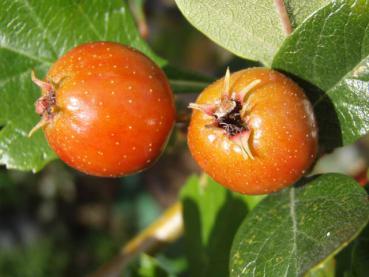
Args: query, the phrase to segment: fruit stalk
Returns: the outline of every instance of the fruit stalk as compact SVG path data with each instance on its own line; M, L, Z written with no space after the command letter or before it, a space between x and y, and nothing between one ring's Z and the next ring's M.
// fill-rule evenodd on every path
M180 202L177 202L167 209L161 217L130 241L123 247L118 255L109 262L104 265L96 272L90 275L90 277L112 277L119 276L124 267L134 258L141 253L152 253L172 242L178 239L183 233L182 206Z

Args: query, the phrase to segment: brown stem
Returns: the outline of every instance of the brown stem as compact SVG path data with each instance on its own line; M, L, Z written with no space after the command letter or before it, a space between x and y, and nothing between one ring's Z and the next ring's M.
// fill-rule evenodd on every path
M134 258L141 253L146 252L150 253L151 252L156 251L160 248L176 240L181 236L183 232L182 209L180 202L177 202L165 211L165 213L156 221L130 241L122 248L119 254L108 263L104 265L96 272L90 275L90 277L114 277L119 276L124 267Z
M292 31L292 27L288 14L284 0L274 0L274 3L278 13L282 26L283 32L286 34L284 35L289 35Z

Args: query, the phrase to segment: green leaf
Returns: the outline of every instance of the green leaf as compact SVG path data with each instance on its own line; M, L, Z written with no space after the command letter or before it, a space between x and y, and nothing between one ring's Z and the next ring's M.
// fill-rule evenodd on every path
M237 232L232 248L230 264L231 276L283 276L301 276L314 266L338 252L357 236L367 223L369 218L369 206L367 194L352 178L338 174L328 174L317 177L303 187L286 189L278 193L272 194L263 200L247 217Z
M254 0L250 1L236 0L227 1L221 0L176 0L177 5L186 18L197 28L212 40L238 56L248 59L259 61L267 65L270 65L275 54L285 38L285 34L283 33L280 20L274 4L272 0ZM298 25L310 14L318 8L323 6L329 2L328 0L312 0L308 1L290 0L286 2L289 13L294 25Z
M320 119L320 128L324 136L338 137L340 143L351 144L369 131L369 36L368 28L369 24L369 2L362 0L357 1L351 0L344 1L340 0L332 3L317 12L295 30L293 34L285 41L273 62L273 67L287 72L313 84L323 91L313 96L314 106L317 114ZM337 130L332 135L332 128Z
M228 276L228 263L231 245L236 230L246 214L248 209L245 199L239 195L233 194L228 190L216 183L204 175L200 179L196 176L191 177L181 191L181 199L183 206L183 210L186 252L189 263L191 276Z
M335 269L336 265L335 260L334 258L329 258L328 260L323 262L308 272L304 277L335 277Z
M3 127L0 132L0 164L4 164L9 168L38 171L55 156L48 146L41 131L37 133L30 139L26 136L39 119L34 110L33 104L40 93L38 89L31 81L31 69L35 69L40 77L44 76L47 70L54 61L68 50L84 42L101 40L115 41L130 45L142 51L160 65L164 65L164 61L153 54L145 42L140 38L134 22L127 8L126 1L116 0L107 1L101 0L78 1L72 0L58 0L54 1L40 0L2 0L0 6L0 123Z

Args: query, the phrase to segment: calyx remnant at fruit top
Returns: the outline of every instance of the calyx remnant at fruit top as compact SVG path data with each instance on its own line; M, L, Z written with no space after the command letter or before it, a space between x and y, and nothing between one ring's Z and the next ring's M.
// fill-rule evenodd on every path
M222 129L227 137L242 149L242 153L245 158L254 158L250 145L250 135L252 131L248 124L247 116L249 109L247 98L248 93L259 84L262 80L254 80L239 92L231 92L230 87L230 72L228 68L224 78L224 87L220 98L213 103L207 104L190 103L189 107L193 109L199 110L209 116L213 117L213 123L203 127Z
M41 88L44 93L41 97L36 100L35 105L35 109L36 113L40 115L41 119L31 130L28 135L30 137L39 129L49 123L53 116L55 111L56 103L56 94L54 86L50 83L40 80L36 77L34 71L32 71L32 80L35 84Z

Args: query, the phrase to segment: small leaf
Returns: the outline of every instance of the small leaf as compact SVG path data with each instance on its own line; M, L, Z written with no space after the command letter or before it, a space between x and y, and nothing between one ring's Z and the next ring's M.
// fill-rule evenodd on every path
M176 0L177 5L186 18L197 28L207 36L214 41L238 56L248 59L259 61L270 66L273 57L285 38L278 15L276 8L272 0L255 0L251 1L235 0L228 1L218 0ZM328 0L312 0L308 1L290 0L285 2L291 18L295 26L301 23L304 19L318 8L323 6L329 2Z
M312 95L316 112L320 122L319 126L324 137L331 138L338 137L339 144L350 144L369 132L369 34L367 26L369 26L369 1L340 0L332 3L320 10L305 21L284 43L273 61L273 67L291 73L291 74L311 83L322 90L318 95ZM334 117L331 116L330 110L333 110ZM310 93L316 92L306 90ZM336 130L332 134L332 129ZM330 143L325 139L328 145Z
M247 276L251 274L255 276L302 276L310 269L328 257L336 253L354 239L365 226L369 218L369 206L367 194L352 178L338 174L327 174L316 178L303 187L287 189L268 196L248 215L237 232L232 248L230 264L231 270L231 276Z
M228 263L231 245L236 230L246 214L248 209L245 199L241 196L232 193L209 178L204 175L200 178L194 176L190 178L184 187L181 193L181 199L183 206L183 212L185 232L185 243L191 276L228 276Z

